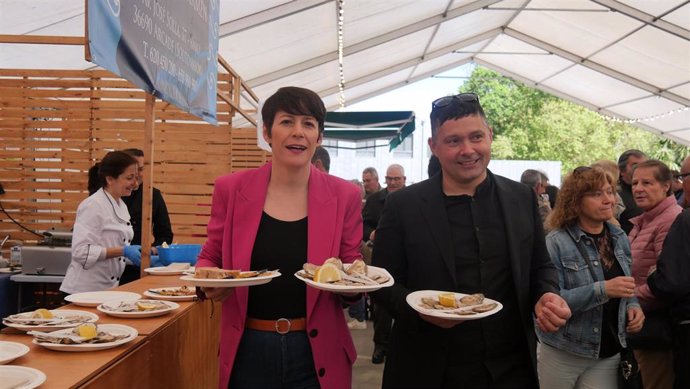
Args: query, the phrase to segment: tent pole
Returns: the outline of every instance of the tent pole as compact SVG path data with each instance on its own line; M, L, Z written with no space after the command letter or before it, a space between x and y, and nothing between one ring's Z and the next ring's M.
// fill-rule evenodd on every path
M152 195L154 148L155 96L146 92L144 124L144 143L143 147L144 155L144 179L142 191L142 213L141 236L142 240L141 245L142 253L140 275L142 277L146 276L144 270L150 266L150 249L152 242Z

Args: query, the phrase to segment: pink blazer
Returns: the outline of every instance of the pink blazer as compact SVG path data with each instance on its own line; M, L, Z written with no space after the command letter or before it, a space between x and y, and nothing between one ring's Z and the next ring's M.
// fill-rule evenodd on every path
M266 197L271 168L269 163L262 167L223 176L216 180L208 229L208 236L200 254L196 266L214 266L230 269L250 269L251 255ZM312 166L308 186L308 262L321 265L328 257L336 256L349 263L360 256L359 247L362 234L361 197L359 189L350 182L323 173ZM322 388L351 388L352 365L356 358L356 352L343 314L340 296L307 287L306 305L307 329L317 374ZM221 326L219 359L220 365L219 388L227 388L236 353L244 330L248 300L248 287L238 288L223 304ZM291 273L281 277L294 277Z
M654 296L646 282L650 267L655 266L661 252L665 238L673 222L682 209L676 202L675 198L672 194L662 201L653 208L629 220L634 225L629 235L631 245L632 263L632 274L635 280L635 294L644 310L649 312L661 307L660 301Z

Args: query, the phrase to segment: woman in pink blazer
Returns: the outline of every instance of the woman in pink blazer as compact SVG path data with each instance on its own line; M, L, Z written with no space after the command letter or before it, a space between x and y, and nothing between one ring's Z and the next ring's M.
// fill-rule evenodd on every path
M293 275L306 261L319 265L330 257L338 257L347 263L359 257L359 247L362 231L360 195L357 187L346 181L320 172L309 163L315 149L321 141L326 111L322 101L314 92L303 88L287 87L280 89L266 101L262 109L263 135L272 148L272 162L258 168L220 177L215 184L207 240L198 259L197 266L215 266L227 269L279 269L283 275L264 285L238 288L202 288L207 298L223 302L219 356L220 367L219 388L351 388L351 366L357 356L342 310L343 301L353 300L351 296L342 296L308 287Z
M647 331L652 327L649 322L659 320L659 317L653 317L655 312L664 307L662 303L654 296L646 282L648 276L656 266L666 236L673 222L682 209L676 202L671 190L672 175L670 169L662 162L655 160L649 160L637 164L633 171L632 184L632 191L635 202L645 212L629 221L634 225L629 235L632 257L632 272L635 282L635 294L639 301L647 318ZM634 353L639 365L643 383L645 389L672 389L674 376L673 370L672 353L670 345L665 345L664 348L648 349L639 348L633 340ZM668 314L656 312L665 316Z

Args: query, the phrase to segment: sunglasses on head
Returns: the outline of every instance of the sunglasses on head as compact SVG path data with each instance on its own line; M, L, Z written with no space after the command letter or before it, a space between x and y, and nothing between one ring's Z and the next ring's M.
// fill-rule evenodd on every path
M449 105L456 100L462 102L479 102L478 94L473 93L461 93L461 94L450 96L445 96L438 99L432 102L432 109L436 109L443 108Z

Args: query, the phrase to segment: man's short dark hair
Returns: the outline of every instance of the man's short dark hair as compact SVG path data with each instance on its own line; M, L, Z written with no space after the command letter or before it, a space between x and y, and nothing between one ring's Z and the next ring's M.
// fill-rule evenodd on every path
M297 87L282 87L266 100L261 111L262 119L269 135L271 135L271 131L276 113L282 111L294 115L305 115L314 117L318 123L320 133L324 132L324 125L326 113L327 112L323 102L319 95L309 89Z
M134 157L144 157L144 153L141 149L135 148L130 148L122 150L123 152L128 154Z
M455 120L473 115L478 115L489 128L488 121L478 98L473 100L459 99L456 98L451 100L448 104L441 107L432 106L432 110L430 114L430 118L432 133L432 137L435 137L438 128L444 123L449 120Z
M330 170L330 156L328 150L321 146L317 146L314 154L311 160L312 165L313 164L318 160L320 160L324 168L328 173Z
M640 150L634 149L629 149L621 154L618 160L618 164L619 170L622 175L626 170L627 162L630 157L633 156L637 158L647 158L646 154Z

